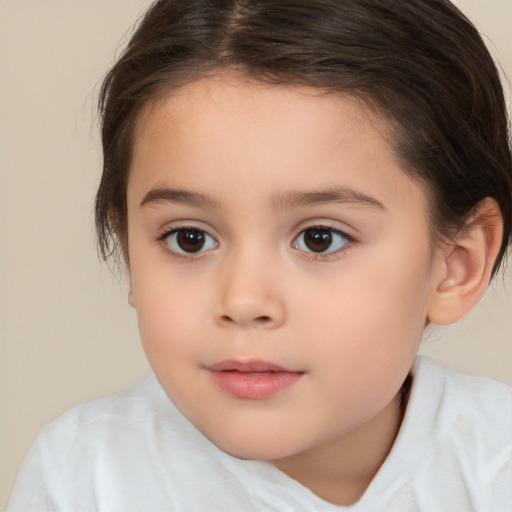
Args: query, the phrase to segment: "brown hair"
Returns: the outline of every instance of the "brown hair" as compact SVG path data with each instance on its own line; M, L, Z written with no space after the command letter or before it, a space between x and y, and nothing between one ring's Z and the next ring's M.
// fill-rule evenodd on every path
M150 102L176 88L222 69L234 69L254 79L274 84L305 85L332 91L348 92L362 98L373 111L389 120L393 134L392 146L409 175L423 183L431 199L431 230L439 236L450 236L464 225L479 201L486 197L493 197L500 207L504 222L503 242L494 270L498 268L512 237L512 160L505 101L497 70L478 32L462 13L447 0L158 0L149 8L120 58L106 76L100 94L104 167L95 205L96 221L100 252L105 259L120 248L127 260L127 221L126 192L135 124L142 108Z

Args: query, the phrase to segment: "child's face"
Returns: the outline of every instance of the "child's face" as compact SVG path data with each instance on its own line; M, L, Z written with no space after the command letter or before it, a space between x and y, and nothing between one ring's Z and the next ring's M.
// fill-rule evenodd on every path
M278 459L336 440L391 407L414 358L428 314L429 303L437 287L440 263L434 258L428 230L426 198L419 186L402 172L374 119L351 98L320 96L316 90L285 88L218 78L193 83L148 109L137 130L128 189L128 242L133 305L137 311L143 345L158 379L175 404L201 431L223 450L242 458Z

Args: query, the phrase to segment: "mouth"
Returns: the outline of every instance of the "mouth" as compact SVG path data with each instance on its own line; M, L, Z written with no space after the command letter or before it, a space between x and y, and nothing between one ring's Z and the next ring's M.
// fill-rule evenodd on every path
M303 377L304 372L285 368L268 362L256 360L244 362L235 360L226 360L207 367L214 382L222 391L235 398L250 400L260 400L269 398L294 385Z

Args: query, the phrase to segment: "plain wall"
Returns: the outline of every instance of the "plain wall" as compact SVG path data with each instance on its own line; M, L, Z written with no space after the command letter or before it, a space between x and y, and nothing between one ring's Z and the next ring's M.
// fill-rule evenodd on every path
M101 165L95 103L99 82L132 24L148 0L0 0L0 409L0 509L4 506L19 465L41 426L77 403L120 390L150 372L139 344L135 317L127 302L126 282L122 275L114 275L98 262L94 238L92 205ZM430 329L422 349L451 367L470 373L487 375L512 384L512 268L507 269L474 312L454 327ZM489 38L489 47L512 77L512 0L458 0L458 4Z

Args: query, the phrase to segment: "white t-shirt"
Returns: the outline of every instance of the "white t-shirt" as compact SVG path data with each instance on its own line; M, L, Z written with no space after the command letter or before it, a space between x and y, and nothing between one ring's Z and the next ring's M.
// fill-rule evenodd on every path
M42 512L46 511L79 512L176 512L261 512L268 511L291 512L415 512L512 512L512 388L485 378L468 377L445 369L429 358L417 358L413 370L413 387L403 424L391 452L361 499L350 507L340 507L326 502L267 462L241 460L224 453L208 440L174 407L153 375L122 393L76 407L43 429L21 468L7 512Z

